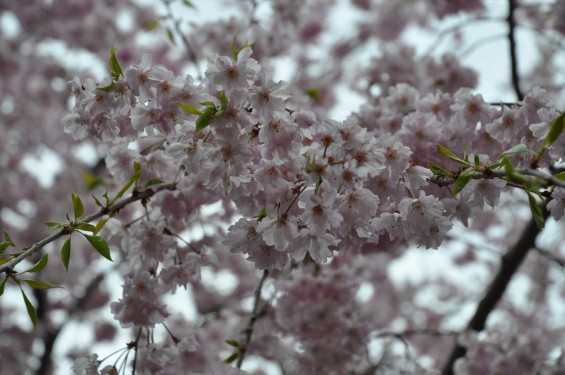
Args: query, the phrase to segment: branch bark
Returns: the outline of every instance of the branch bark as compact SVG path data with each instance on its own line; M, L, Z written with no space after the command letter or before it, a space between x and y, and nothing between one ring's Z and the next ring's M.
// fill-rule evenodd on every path
M525 98L522 91L521 91L518 71L517 54L517 49L515 35L516 24L514 16L517 5L517 0L509 0L508 3L509 8L508 13L507 22L509 27L508 36L509 45L510 51L511 73L512 84L518 100L521 101Z
M108 214L117 212L126 206L134 202L148 199L160 191L176 189L176 183L167 183L133 193L130 197L119 200L113 205L108 208L104 208L99 211L81 219L81 222L89 223L99 218ZM66 235L65 230L60 230L55 233L37 242L16 257L5 263L0 266L0 272L6 272L12 269L23 260L39 251L48 244L65 235Z
M483 330L488 317L502 297L513 276L525 258L530 249L534 248L536 239L540 231L533 217L523 231L521 236L514 246L502 257L499 270L483 298L479 303L475 312L467 327L468 330L473 330L479 332ZM456 343L442 371L442 375L454 375L453 366L457 359L465 355L467 351L465 347ZM547 217L547 212L544 212L544 216Z

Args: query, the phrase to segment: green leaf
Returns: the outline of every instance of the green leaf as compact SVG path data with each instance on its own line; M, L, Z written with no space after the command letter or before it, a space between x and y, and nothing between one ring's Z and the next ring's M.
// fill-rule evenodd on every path
M200 131L209 125L210 122L213 115L216 114L217 110L215 106L213 107L208 107L199 117L196 122L196 131Z
M61 259L64 266L67 271L68 271L69 262L70 258L71 242L71 237L69 237L64 243L62 248L61 251Z
M97 234L104 227L108 220L109 219L101 219L97 224L93 233L93 234Z
M209 101L204 101L206 102L200 102L201 105L208 107L214 107L217 105L213 102Z
M456 156L455 154L443 146L439 144L437 144L437 148L439 152L443 155L456 162L460 164L467 165L469 165L469 163Z
M200 110L195 107L187 105L179 101L177 101L177 104L187 113L197 115L201 115L202 113Z
M9 242L11 245L9 246L13 246L16 247L16 246L13 242L11 238L6 230L4 230L4 238L5 242Z
M111 83L106 86L101 87L97 87L97 90L103 91L107 92L112 91L115 85L116 84L112 81Z
M539 229L541 230L544 228L544 224L545 220L542 210L540 206L534 197L529 190L526 190L528 196L530 208L534 219Z
M5 286L8 280L8 276L5 276L3 280L0 283L0 296L2 296L3 295Z
M24 291L20 285L20 288L28 314L35 328L38 324L38 320L36 311L34 307L29 300Z
M96 205L102 208L106 207L92 194L92 196L94 200Z
M480 160L478 155L475 155L474 158L474 162L475 166L479 167L480 165Z
M194 4L193 5L191 1L187 0L182 0L182 3L186 6L191 8L196 9L195 5Z
M565 172L560 172L556 174L552 177L554 177L560 180L565 180Z
M266 210L264 207L258 214L252 217L253 218L254 218L259 222L261 222L266 216L267 218Z
M31 267L21 273L25 273L28 272L33 273L37 272L41 270L45 267L48 262L48 255L49 254L45 253L38 262Z
M467 163L469 163L469 158L467 148L465 144L463 145L464 151L464 155L463 160Z
M170 28L166 28L166 30L168 38L172 44L176 46L176 42L175 37L173 32Z
M50 228L61 228L65 226L67 224L63 223L56 222L47 221L43 223Z
M83 179L85 182L87 186L87 190L90 191L99 185L104 185L105 181L102 179L93 175L92 175L85 171L83 171Z
M222 112L226 108L228 104L228 100L224 92L225 91L220 91L219 94L219 98L221 102L220 105L220 109Z
M451 173L450 171L446 170L441 167L430 161L428 163L428 169L430 169L434 174L439 175L450 175Z
M232 339L228 339L224 341L229 345L240 349L241 345L237 340Z
M154 20L147 22L144 30L149 32L154 30L158 27L159 23L157 20Z
M472 178L472 174L473 170L469 168L462 172L461 172L457 178L454 183L453 191L453 195L456 196L468 183Z
M228 364L233 362L240 357L240 353L241 352L237 351L235 352L227 358L222 361L227 364Z
M304 91L304 92L307 96L315 101L321 101L322 97L322 90L319 88L312 87L310 88L306 88Z
M509 177L515 175L515 170L513 166L508 157L503 157L501 160L501 164L504 168L506 172L506 173Z
M83 230L91 232L94 232L96 229L96 227L92 224L84 222L78 222L80 223L76 223L72 226L76 229Z
M82 202L79 196L73 193L71 195L75 219L77 219L83 215L84 213L84 207Z
M162 179L154 178L156 179L152 179L147 182L146 181L145 187L148 187L164 183L166 181L160 180Z
M507 150L501 153L499 157L512 154L528 152L529 150L527 146L523 144L518 144Z
M119 63L115 54L116 50L114 47L112 47L110 56L109 61L109 65L113 81L115 81L124 76L122 69Z
M125 193L140 177L140 163L136 161L135 163L134 161L134 173L133 175L130 179L122 188L117 194L111 202L109 202L110 205L117 201L118 199L122 197Z
M24 282L34 289L45 289L58 288L62 288L62 286L45 282L36 280L32 280L20 279L20 281Z
M551 145L559 136L563 131L565 128L565 113L563 113L557 117L553 122L544 142L544 148L547 146Z
M10 241L6 241L1 243L0 244L0 254L4 254L2 253L9 247L13 246L13 245Z
M101 237L99 236L87 235L83 233L81 233L90 243L96 250L97 252L105 258L111 261L113 261L111 257L110 251L108 245L105 240Z

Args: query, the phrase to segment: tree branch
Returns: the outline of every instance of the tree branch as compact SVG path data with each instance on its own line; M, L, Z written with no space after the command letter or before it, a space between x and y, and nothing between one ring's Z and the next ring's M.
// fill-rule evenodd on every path
M565 181L539 170L530 168L526 168L522 169L516 169L514 174L519 175L530 176L538 178L545 181L547 187L551 185L565 188ZM471 176L471 179L485 179L509 177L506 171L500 170L489 170L485 172L477 172ZM433 175L428 181L442 187L450 185L455 182L456 178L444 175ZM522 186L514 184L508 183L510 185L522 188Z
M536 239L540 231L533 217L524 230L521 236L514 246L502 257L500 267L498 272L488 289L485 295L478 305L474 315L468 324L467 329L479 332L483 330L488 317L502 297L511 279L528 253L530 249L534 248ZM460 344L456 343L442 371L442 375L453 375L453 366L458 358L465 356L467 349ZM544 216L547 217L547 213L544 209Z
M240 354L238 358L237 365L236 363L237 368L241 368L242 363L244 359L247 349L252 337L254 325L259 316L259 305L261 298L261 291L264 283L268 276L268 270L265 270L261 279L255 291L254 298L254 304L251 316L247 326L245 330L245 341L242 346L240 350Z
M134 202L141 200L146 200L161 191L168 190L176 190L176 183L167 183L133 193L130 197L120 200L108 208L104 208L97 212L81 219L81 222L89 223L105 215L117 212L126 206ZM4 264L0 265L0 272L4 272L11 271L15 266L28 257L39 251L48 244L67 234L65 229L62 229L57 232L37 242L17 256Z
M515 10L517 5L515 0L509 0L508 3L509 8L508 13L507 21L509 28L508 34L508 38L510 50L511 72L512 84L518 100L521 101L525 98L522 91L521 91L518 71L517 56L517 50L516 46L515 33L516 23L514 17Z

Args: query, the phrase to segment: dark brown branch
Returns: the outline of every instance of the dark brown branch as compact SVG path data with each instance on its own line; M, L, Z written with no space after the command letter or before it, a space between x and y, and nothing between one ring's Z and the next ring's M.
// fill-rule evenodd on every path
M509 0L508 3L509 7L507 21L509 27L508 36L510 51L511 72L512 84L518 100L521 101L524 99L523 91L522 93L520 86L520 81L518 72L517 53L516 39L515 32L516 24L514 16L517 4L517 0Z
M483 330L488 317L502 297L510 281L522 262L525 258L530 249L534 248L536 239L540 231L533 217L524 230L521 236L514 246L501 258L501 264L498 272L488 289L485 295L478 305L474 315L468 324L467 329L479 332ZM465 356L467 350L465 347L456 343L442 371L442 375L453 375L453 366L457 359ZM547 218L547 212L543 213Z
M101 273L92 279L88 285L83 295L75 301L68 311L67 317L61 325L56 328L50 328L47 321L42 326L46 327L46 333L43 339L44 351L40 359L40 366L35 375L47 375L52 373L52 360L51 355L57 338L67 323L71 322L71 319L75 313L81 311L84 306L88 301L91 295L101 283L105 276L105 273Z
M247 326L244 332L245 334L245 340L240 349L240 354L238 358L237 365L236 363L237 368L241 368L242 363L246 354L247 348L251 341L252 336L255 322L260 317L259 310L259 305L261 298L261 291L264 283L268 276L268 270L265 270L261 279L255 291L254 296L254 304L251 316Z

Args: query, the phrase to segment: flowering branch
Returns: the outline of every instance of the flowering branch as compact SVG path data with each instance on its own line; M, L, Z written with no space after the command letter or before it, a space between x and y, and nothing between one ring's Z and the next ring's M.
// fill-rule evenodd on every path
M539 170L530 168L524 168L522 169L517 169L513 172L518 175L523 175L536 177L546 182L547 186L552 185L565 188L565 181L559 179L551 175ZM469 176L472 179L483 179L512 177L507 175L506 171L500 170L490 170L483 172L477 172ZM450 185L457 181L455 177L443 175L435 175L427 180L442 187ZM511 186L521 187L518 183Z
M176 183L167 183L143 190L139 191L134 191L130 197L120 200L109 207L103 208L97 212L86 217L81 221L88 223L93 221L105 215L109 215L117 212L126 206L134 202L141 200L143 201L148 199L160 191L176 189ZM34 254L39 251L48 244L67 234L67 229L63 228L55 233L37 242L16 257L5 263L0 266L0 272L7 272L26 258Z
M504 293L511 279L526 256L529 250L535 247L535 242L540 230L533 218L523 231L521 236L510 251L502 257L500 268L498 272L482 300L480 301L474 314L467 326L467 329L479 332L484 329L487 318L494 309ZM442 375L453 375L453 365L458 358L465 356L467 349L460 344L456 343L442 371ZM547 211L544 211L544 216L547 217Z

